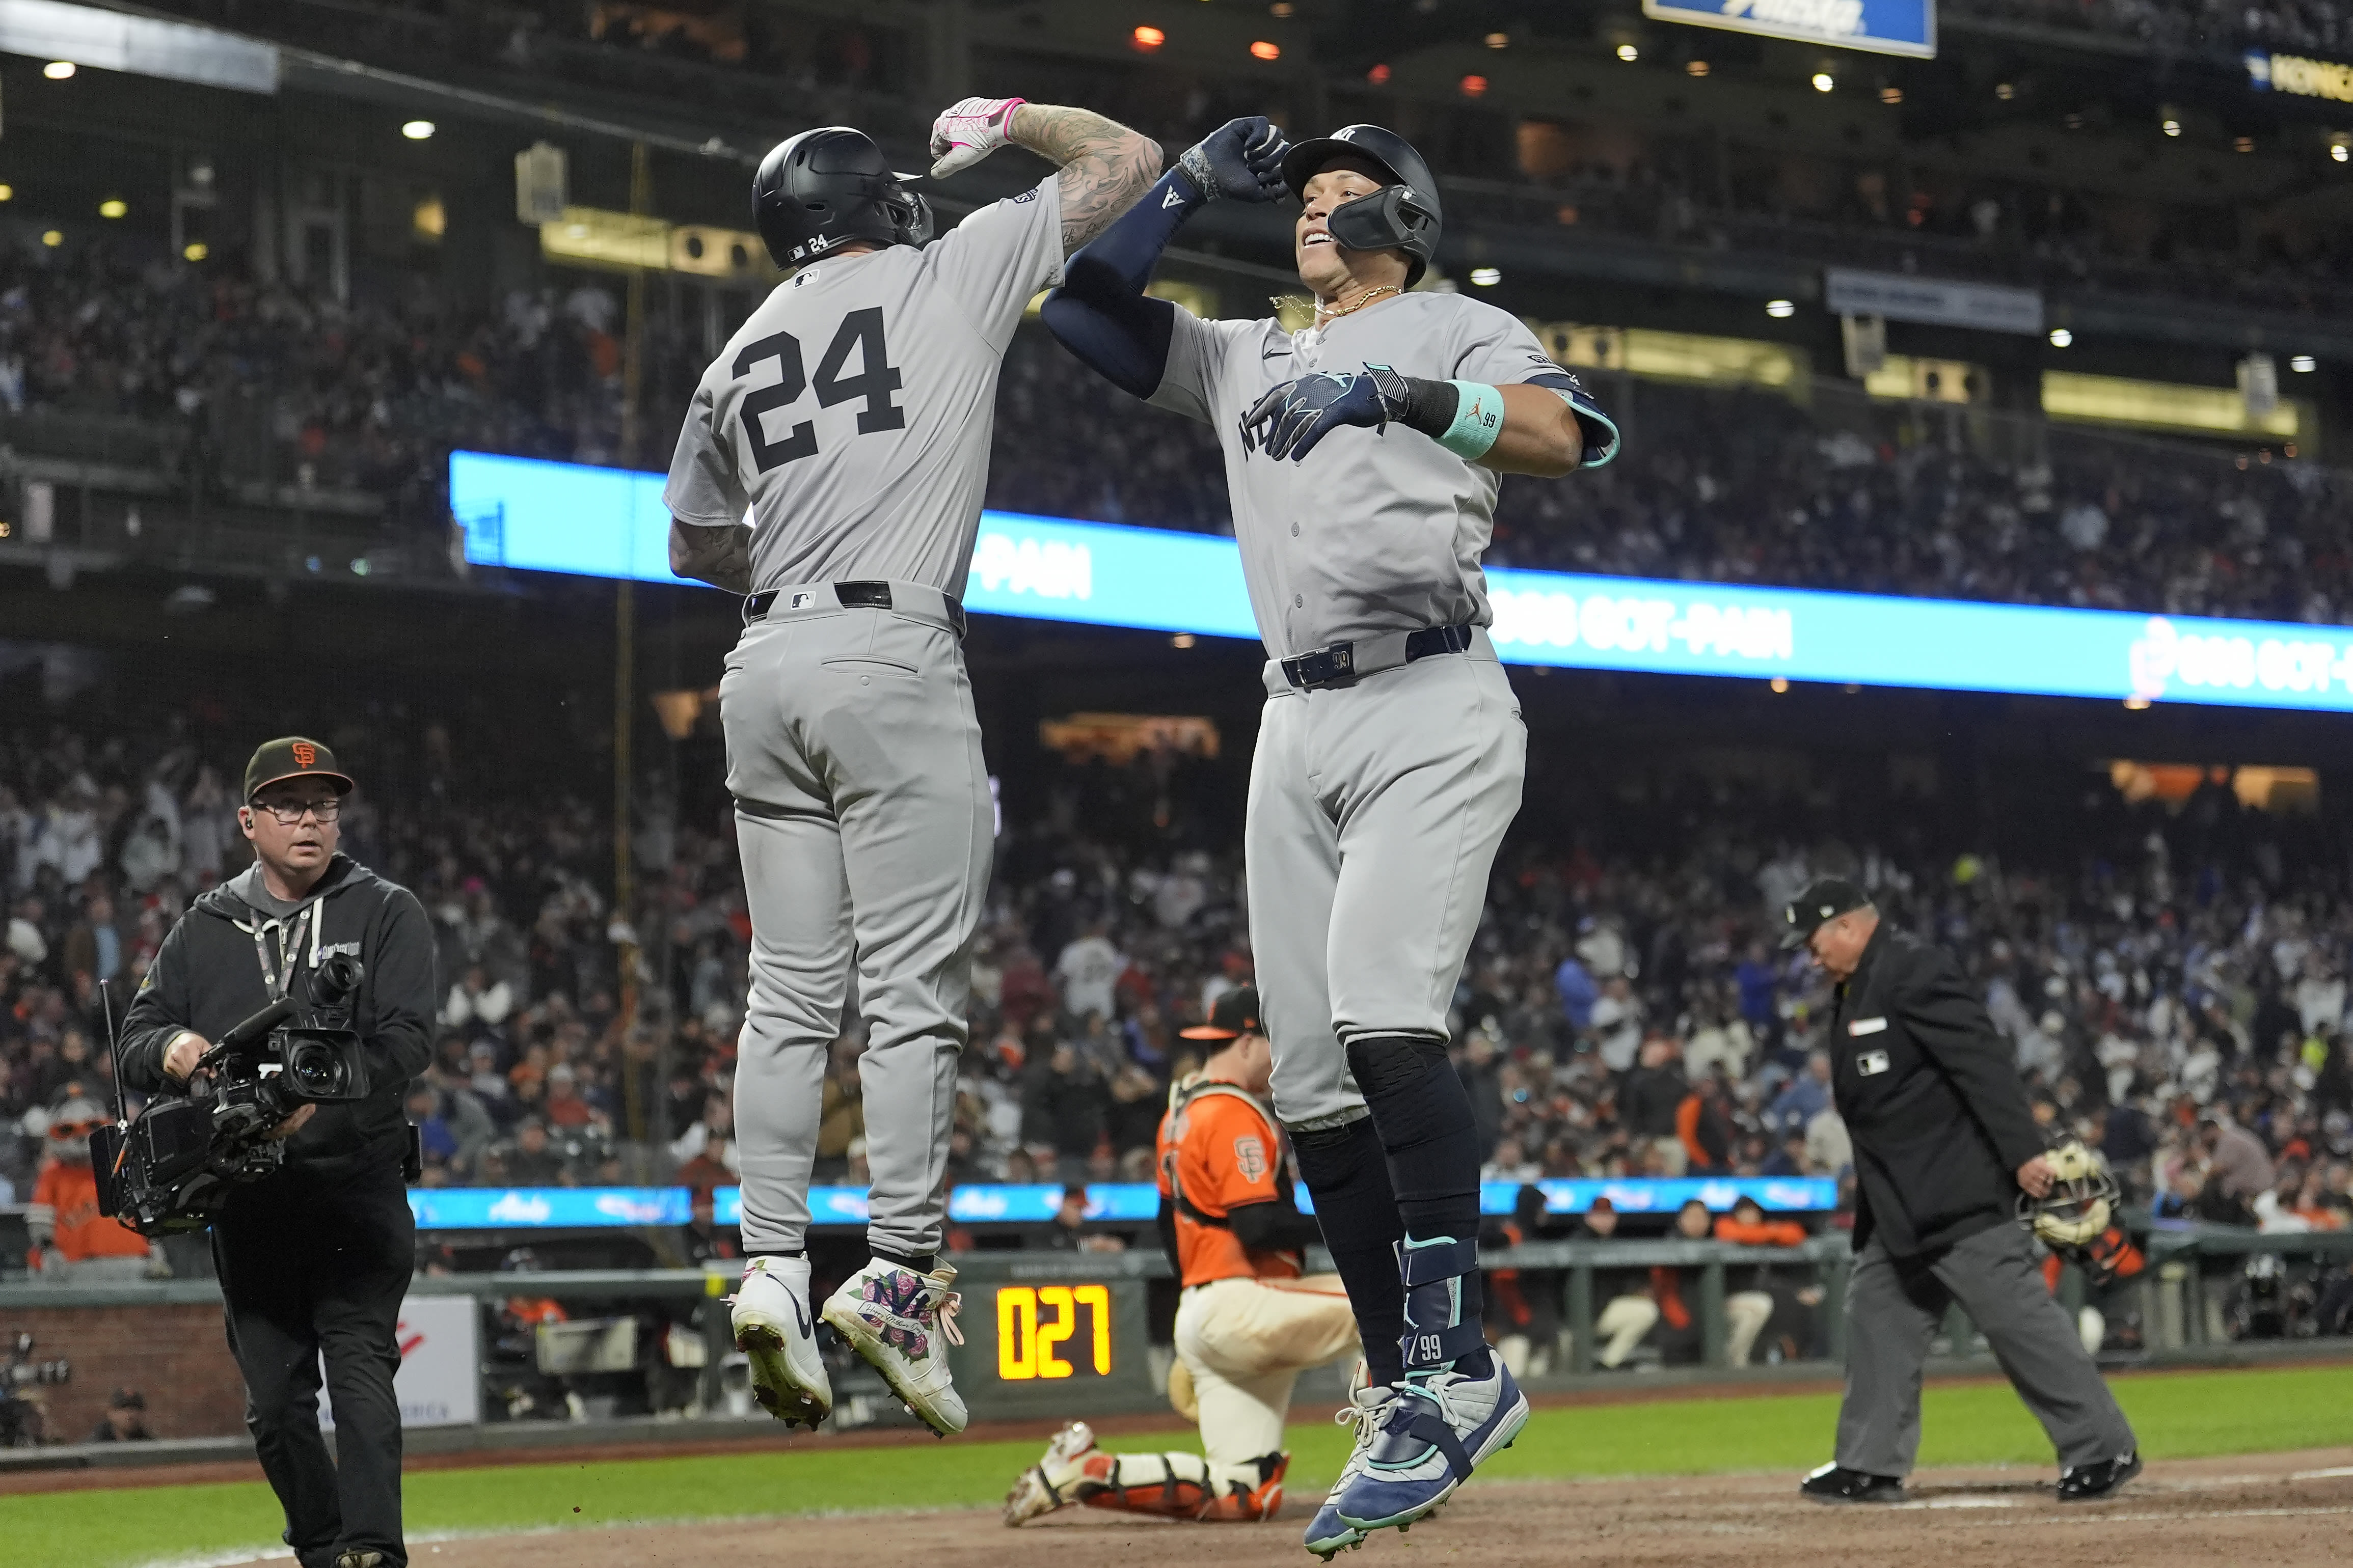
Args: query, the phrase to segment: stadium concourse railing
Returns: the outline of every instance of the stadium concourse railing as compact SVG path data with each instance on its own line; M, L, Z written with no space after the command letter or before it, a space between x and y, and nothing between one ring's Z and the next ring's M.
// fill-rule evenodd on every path
M955 1352L957 1383L977 1421L1148 1412L1165 1407L1166 1324L1153 1322L1153 1287L1170 1279L1167 1262L1154 1249L1116 1253L982 1251L957 1255L964 1344ZM1797 1365L1829 1368L1843 1359L1849 1242L1835 1233L1788 1248L1679 1239L1546 1242L1486 1252L1487 1270L1518 1270L1521 1294L1556 1288L1562 1338L1547 1371L1525 1380L1532 1388L1572 1387L1595 1369L1596 1272L1677 1268L1697 1285L1685 1295L1700 1324L1700 1376L1727 1373L1727 1279L1759 1265L1777 1266L1785 1280L1808 1272L1823 1291L1816 1310L1820 1359ZM733 1272L692 1268L419 1275L410 1301L470 1298L486 1310L517 1296L555 1300L583 1326L633 1312L669 1322L703 1345L697 1405L704 1414L747 1413L739 1371L731 1368L726 1312L713 1309L733 1288ZM2139 1282L2147 1358L2212 1361L2230 1339L2229 1305L2253 1256L2309 1259L2316 1267L2353 1262L2353 1232L2271 1234L2197 1226L2147 1229L2140 1237L2149 1263ZM217 1302L214 1281L192 1279L114 1284L0 1286L0 1329L14 1311L183 1307ZM1947 1322L1950 1365L1968 1365L1986 1353L1957 1312ZM850 1410L854 1376L842 1386L845 1425L897 1418L874 1392ZM2071 1310L2084 1303L2083 1280L2068 1269L2059 1294ZM2288 1341L2319 1354L2353 1341ZM640 1335L637 1370L663 1353ZM485 1382L509 1371L483 1357L477 1372ZM543 1424L552 1430L578 1429L578 1422Z

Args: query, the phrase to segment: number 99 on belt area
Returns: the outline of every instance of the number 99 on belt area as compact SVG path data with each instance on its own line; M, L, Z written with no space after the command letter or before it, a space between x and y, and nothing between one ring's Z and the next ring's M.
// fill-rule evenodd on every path
M1107 1377L1113 1371L1113 1337L1110 1290L1101 1284L999 1287L996 1292L997 1376L1007 1382L1066 1379L1083 1373ZM1082 1334L1081 1318L1082 1310L1087 1321Z

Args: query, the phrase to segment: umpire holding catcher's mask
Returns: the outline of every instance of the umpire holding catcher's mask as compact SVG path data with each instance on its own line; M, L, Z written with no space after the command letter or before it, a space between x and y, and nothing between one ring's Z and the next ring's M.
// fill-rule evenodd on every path
M417 898L337 852L342 801L353 786L325 745L295 736L261 745L248 765L238 822L256 854L252 868L199 897L165 938L123 1023L121 1061L126 1085L179 1092L208 1043L284 995L307 1002L320 963L339 952L356 955L364 970L350 1021L367 1054L370 1096L350 1104L304 1105L272 1131L288 1142L278 1171L234 1191L213 1226L214 1254L225 1299L227 1338L248 1389L247 1418L261 1465L286 1514L285 1539L303 1568L405 1568L400 1498L402 1433L393 1379L401 1361L395 1329L414 1265L414 1226L403 1183L411 1138L403 1112L408 1080L427 1063L436 1002L433 934ZM322 1353L338 1436L332 1460L316 1419Z
M1847 1291L1848 1364L1834 1460L1805 1479L1802 1492L1824 1503L1899 1502L1919 1444L1922 1364L1948 1305L1957 1300L1986 1340L2020 1395L2051 1436L2062 1465L2058 1499L2080 1502L2108 1497L2142 1469L2134 1435L2065 1311L2051 1295L2017 1218L2020 1194L2042 1199L2055 1177L2005 1041L1947 951L1887 926L1862 889L1841 879L1818 879L1786 909L1785 947L1804 946L1838 984L1830 1039L1834 1103L1852 1137L1857 1187L1853 1270Z

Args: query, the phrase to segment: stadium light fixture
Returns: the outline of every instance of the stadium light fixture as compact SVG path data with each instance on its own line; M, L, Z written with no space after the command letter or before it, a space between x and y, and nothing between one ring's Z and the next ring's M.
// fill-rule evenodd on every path
M431 138L435 133L437 128L433 121L422 119L410 121L402 124L401 132L405 138L414 141L423 141Z
M1790 683L1786 678L1775 677L1769 682L1770 689L1777 694L1786 694L1790 689Z
M1133 29L1132 36L1133 47L1141 51L1149 52L1159 49L1166 42L1166 34L1162 29L1146 25L1139 25Z
M1476 98L1482 96L1488 89L1489 81L1483 75L1470 74L1461 78L1460 89L1466 97Z
M1171 643L1174 647L1180 649L1189 649L1197 646L1197 638L1193 633L1177 633L1171 637Z
M1492 267L1473 268L1469 274L1470 280L1475 287L1493 287L1500 283L1502 276L1498 268Z
M1366 79L1369 83L1376 86L1384 86L1391 79L1391 68L1387 63L1377 63L1367 70Z
M49 229L41 234L41 242L46 247L56 248L62 245L64 237L60 230Z
M2242 153L2252 153L2255 149L2254 139L2250 136L2241 135L2233 139L2233 151Z
M2178 119L2168 117L2161 121L2160 129L2168 138L2179 138L2182 133L2182 127Z
M2340 163L2353 160L2353 147L2349 147L2347 141L2341 139L2332 142L2330 148L2330 157Z
M2073 341L2073 332L2065 327L2057 327L2051 330L2048 335L2048 340L2052 346L2063 349L2070 347Z
M72 79L77 74L77 67L73 62L65 60L52 60L43 67L43 77L54 81L61 81Z
M0 202L5 202L13 199L14 195L13 186L4 184L0 184Z
M1249 45L1249 52L1254 58L1262 61L1274 61L1280 58L1281 50L1279 45L1268 40L1257 40Z
M2291 357L2289 363L2291 371L2299 374L2311 374L2316 370L2316 362L2314 356L2307 354L2298 354Z
M1793 301L1784 299L1776 299L1767 301L1765 307L1767 316L1777 320L1787 319L1794 315L1796 308Z
M103 218L113 220L126 217L128 211L127 204L120 198L108 198L100 203L98 209L100 216Z
M1486 47L1494 50L1501 50L1508 47L1510 40L1507 32L1494 32L1486 35L1483 40Z
M1994 90L1998 100L2003 101L2012 100L2017 94L2013 84L2007 82L1998 83Z
M1704 59L1694 59L1686 63L1686 73L1694 78L1704 78L1709 74L1710 63Z
M1617 46L1615 52L1616 56L1621 62L1633 63L1639 59L1640 52L1637 46L1631 43L1622 43Z
M2138 711L2148 710L2152 706L2151 700L2144 696L2126 697L2123 701L2123 707L2128 710Z
M185 247L183 254L185 260L194 263L201 262L206 259L209 253L207 245L201 241L193 241Z
M1890 85L1881 88L1878 96L1883 104L1893 106L1900 105L1904 100L1904 93L1902 88Z
M1275 0L1270 6L1270 14L1278 18L1287 19L1295 14L1295 7L1291 0Z
M1819 92L1827 94L1833 91L1836 84L1833 77L1828 71L1817 71L1810 79L1812 87Z

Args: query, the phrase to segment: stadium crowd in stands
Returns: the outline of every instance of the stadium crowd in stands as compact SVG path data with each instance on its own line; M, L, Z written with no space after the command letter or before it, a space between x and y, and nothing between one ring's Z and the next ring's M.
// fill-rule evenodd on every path
M1530 823L1493 882L1488 915L1457 996L1457 1060L1478 1108L1490 1181L1587 1174L1839 1173L1850 1158L1814 1047L1828 997L1817 971L1767 944L1772 911L1814 872L1842 869L1962 955L2027 1072L2039 1114L2104 1148L2132 1196L2164 1212L2273 1228L2345 1226L2353 1216L2353 1080L2348 1074L2353 925L2337 846L2319 820L2259 819L2213 782L2174 815L2155 805L2083 806L2073 864L2031 865L1943 848L1888 855L1815 832L1778 839L1730 817L1687 834L1659 827L1700 813L1632 815L1603 839L1548 843ZM634 1020L620 1015L608 838L588 805L513 799L450 770L448 734L431 727L334 737L369 784L345 811L346 848L417 889L440 932L444 1032L408 1109L424 1129L429 1184L727 1183L734 1163L728 1096L749 935L726 817L701 808L645 835L643 895L627 922L644 949L646 992ZM1042 809L1008 826L981 952L951 1171L955 1180L1144 1181L1167 1082L1189 1059L1178 1030L1252 971L1231 828L1198 807L1211 763L1168 757L1071 767ZM106 1100L96 984L127 993L185 900L241 864L225 763L178 734L155 756L58 728L0 737L0 1174L23 1201L50 1110L77 1094ZM819 1178L864 1180L855 1034L841 1040L827 1089Z
M2331 623L2353 609L2345 477L2308 463L2237 462L2208 453L2053 431L2040 460L2016 461L1955 447L1939 422L1866 413L1844 428L1781 398L1605 375L1599 392L1638 438L1614 466L1567 483L1513 478L1504 484L1492 562L1602 573ZM218 487L227 475L389 492L432 516L453 444L588 462L616 461L621 425L615 295L596 283L512 296L494 319L471 320L419 294L405 307L345 307L299 289L88 250L0 260L0 410L140 417L172 432L172 463L193 488ZM1024 331L1006 361L988 500L1011 510L1212 531L1230 531L1221 459L1207 427L1106 395L1041 332ZM649 333L647 362L648 463L659 464L702 363L699 342L669 327Z

